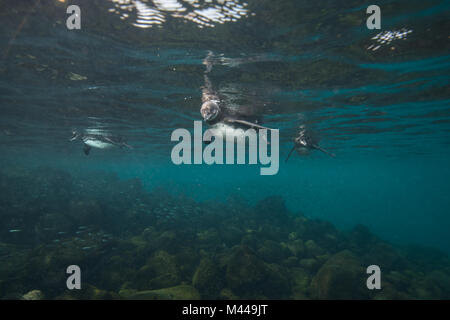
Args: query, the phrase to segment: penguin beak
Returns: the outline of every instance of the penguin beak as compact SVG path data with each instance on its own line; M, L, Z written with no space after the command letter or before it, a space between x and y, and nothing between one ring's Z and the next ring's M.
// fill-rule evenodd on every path
M213 110L213 111L206 114L205 113L204 120L207 122L211 120L213 120L218 116L219 112L217 110Z
M207 121L211 120L212 117L213 119L214 114L211 113L206 115L205 114L204 121L208 122Z

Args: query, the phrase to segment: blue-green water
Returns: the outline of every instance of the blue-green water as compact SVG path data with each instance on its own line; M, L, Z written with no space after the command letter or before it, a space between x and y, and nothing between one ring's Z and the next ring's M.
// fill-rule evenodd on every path
M58 281L47 283L10 271L25 253L37 261L53 255L59 243L66 242L69 252L80 226L87 224L92 234L111 233L119 244L112 245L122 256L145 254L151 266L155 259L169 265L167 253L177 259L185 241L216 228L241 228L239 239L227 242L225 234L211 240L215 249L193 241L188 247L196 253L194 262L177 262L177 280L137 287L137 283L146 259L135 260L121 279L113 279L116 266L100 280L102 271L93 271L89 284L117 294L121 289L154 290L192 282L203 298L338 298L342 296L318 294L321 269L333 256L345 250L374 265L386 263L363 255L365 249L342 239L356 225L365 225L376 237L393 245L399 252L412 245L450 252L450 174L449 5L447 1L381 1L381 30L366 29L367 5L357 1L246 1L179 2L186 10L164 7L177 1L74 1L81 9L81 30L66 29L66 1L8 1L1 1L0 129L1 167L0 241L5 251L1 259L9 262L0 275L0 297L9 298L37 288L49 298L64 297ZM177 127L193 131L194 120L202 120L199 112L205 71L203 61L210 50L214 55L212 70L208 74L214 88L231 108L253 107L263 118L263 125L280 130L280 167L277 175L260 176L260 165L173 165L170 155L175 143L169 137ZM303 242L314 240L325 252L297 254L272 260L263 254L266 220L257 218L262 205L271 203L272 196L285 204L289 216L330 222L340 231L333 245L321 240L327 231L307 225L307 234L298 236ZM219 257L228 255L255 255L267 264L274 263L278 274L290 274L303 267L311 282L279 288L278 295L260 294L235 284L233 268ZM386 281L398 291L387 298L449 298L449 264L443 263L427 269L443 286L439 290L420 278L406 289L391 278ZM94 149L86 156L81 141L69 142L73 130L97 130L123 136L134 149L118 148L107 150ZM285 163L299 126L305 124L320 137L320 145L336 154L335 159L315 150L304 156L295 154ZM219 266L217 292L204 291L195 279L196 266L205 256ZM173 246L128 248L124 243L139 236L144 243L146 227L155 233L176 232ZM438 260L429 252L421 262L386 266L387 270L415 280L411 272L425 272L416 265L429 265ZM90 257L55 261L44 267L37 262L26 267L56 274L65 262L100 268ZM176 207L173 220L182 215L182 225L165 225L166 214L155 213L167 200ZM286 248L297 236L287 237L292 232L283 221L279 231L268 239ZM137 192L108 181L107 175L114 175L125 184L131 179L143 187ZM277 204L263 213L275 219L284 215L284 206ZM206 224L202 228L187 204L200 207ZM84 247L101 249L105 261L115 255L92 240ZM128 219L131 208L139 207L143 200L142 220ZM373 38L381 32L391 32L392 39L383 43ZM247 238L248 230L260 230L253 247ZM306 259L317 259L318 266L308 270ZM207 9L215 8L222 16L207 16ZM79 215L97 212L94 218L79 219ZM143 278L157 278L158 267ZM343 297L364 298L368 295L351 294ZM246 214L256 220L247 225ZM141 17L150 11L154 18ZM230 199L241 199L236 206ZM229 288L234 295L221 292Z

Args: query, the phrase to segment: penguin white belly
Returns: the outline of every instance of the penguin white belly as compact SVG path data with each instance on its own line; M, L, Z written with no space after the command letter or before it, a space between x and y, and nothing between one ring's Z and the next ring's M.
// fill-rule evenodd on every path
M87 145L94 148L103 149L107 149L112 147L113 145L109 143L104 142L96 139L83 139L83 142Z
M228 136L229 137L235 137L237 138L242 137L245 135L245 131L241 128L236 128L232 126L222 123L217 123L209 128L209 129L214 136L222 136L223 140L224 139Z

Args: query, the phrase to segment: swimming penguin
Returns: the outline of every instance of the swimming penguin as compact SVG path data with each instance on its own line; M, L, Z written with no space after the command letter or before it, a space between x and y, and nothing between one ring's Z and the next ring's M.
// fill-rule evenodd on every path
M204 76L204 85L202 88L202 104L200 111L204 121L210 126L210 130L214 132L214 131L237 136L243 134L245 129L271 129L258 124L261 120L260 116L255 114L255 112L249 108L240 110L233 110L225 106L213 89L208 74L212 69L212 64L211 60L213 56L212 52L209 52L207 56L203 61L206 66L206 70Z
M294 146L290 151L285 161L286 163L294 150L296 150L299 154L304 155L308 153L309 151L314 149L319 150L335 158L335 154L328 151L324 149L318 145L318 139L310 134L305 128L304 126L301 126L298 134L294 140Z
M82 140L84 145L83 150L85 155L89 155L91 148L108 149L115 146L121 148L126 147L130 149L134 148L125 142L124 138L120 136L115 136L102 134L80 133L77 131L72 131L72 137L69 141L74 141L78 139Z

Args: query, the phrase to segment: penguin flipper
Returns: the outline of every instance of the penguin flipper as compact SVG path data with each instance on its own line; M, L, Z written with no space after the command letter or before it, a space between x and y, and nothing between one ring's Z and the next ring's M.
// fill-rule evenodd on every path
M224 120L227 122L234 123L238 123L249 126L249 127L253 128L264 129L273 130L273 129L266 127L250 122L244 120L232 119L227 118L227 119Z
M124 146L128 148L129 149L133 150L135 148L130 145L126 143L122 143L122 148Z
M335 154L328 151L317 145L315 145L311 146L315 149L319 150L331 156L331 157L335 157L336 156Z
M89 155L91 148L90 146L86 145L84 145L83 150L85 154L85 155Z
M287 162L291 155L294 150L295 150L296 146L294 145L290 151L285 161L285 164Z
M110 138L105 136L104 138L103 136L103 139L113 145L121 147L123 146L121 144L114 141Z

